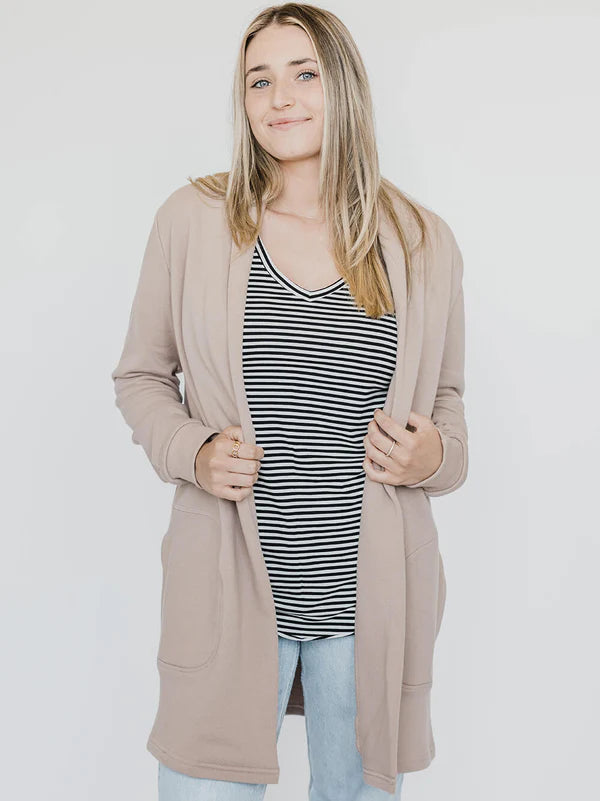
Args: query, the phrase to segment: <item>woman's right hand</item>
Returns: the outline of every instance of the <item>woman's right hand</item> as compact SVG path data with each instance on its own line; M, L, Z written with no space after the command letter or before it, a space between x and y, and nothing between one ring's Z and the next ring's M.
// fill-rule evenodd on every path
M202 488L219 497L236 501L248 497L257 478L260 465L260 460L264 455L264 450L261 446L242 442L242 426L233 425L225 428L222 432L203 444L196 455L195 464L196 479ZM231 455L236 439L240 444L237 458Z

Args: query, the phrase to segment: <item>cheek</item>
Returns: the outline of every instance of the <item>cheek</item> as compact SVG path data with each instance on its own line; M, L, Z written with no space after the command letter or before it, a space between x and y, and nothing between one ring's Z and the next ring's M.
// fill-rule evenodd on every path
M324 122L323 118L322 113L316 111L313 115L313 119L311 124L312 128L311 135L311 143L315 146L321 146L322 144Z
M314 86L308 93L306 98L306 102L308 106L315 115L322 115L324 104L324 99L322 87L318 86Z
M312 129L311 134L311 138L316 142L321 142L323 134L324 120L324 110L320 102L316 102L310 105L309 109L310 113L313 118L311 124Z
M268 117L269 111L269 103L264 96L259 97L251 97L245 101L246 114L250 124L255 134L262 129L264 129L263 121Z
M257 114L255 110L250 107L246 109L246 113L248 121L249 126L252 133L259 141L263 136L261 131L260 120L260 114Z
M245 105L246 113L249 119L254 123L259 116L261 112L261 103L259 99L255 96L247 95L245 101Z

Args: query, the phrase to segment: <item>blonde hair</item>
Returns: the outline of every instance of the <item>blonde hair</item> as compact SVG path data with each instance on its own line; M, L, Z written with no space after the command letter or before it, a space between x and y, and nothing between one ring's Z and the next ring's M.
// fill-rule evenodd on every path
M356 304L371 318L394 312L394 305L378 235L378 215L382 211L387 215L399 239L405 255L407 288L410 297L412 262L408 228L415 225L420 231L419 247L425 243L426 226L417 204L392 183L380 175L371 96L367 75L361 56L349 31L335 14L313 5L287 3L262 10L247 27L241 42L234 79L233 96L233 149L231 170L188 180L200 190L211 196L225 199L226 215L233 240L238 247L246 247L256 240L262 224L262 202L272 203L283 189L283 177L279 162L258 143L252 133L245 109L245 54L249 42L255 34L270 25L299 25L310 38L315 51L324 94L324 124L319 183L320 205L328 222L332 254L338 270L347 282ZM257 221L250 216L250 206L257 206ZM403 225L395 207L395 200L399 201Z

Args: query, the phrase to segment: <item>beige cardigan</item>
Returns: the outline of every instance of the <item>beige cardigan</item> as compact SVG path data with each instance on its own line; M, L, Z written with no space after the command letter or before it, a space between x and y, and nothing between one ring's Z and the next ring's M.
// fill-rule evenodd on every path
M221 200L208 199L189 183L173 191L157 210L146 247L122 354L112 374L118 408L160 478L175 485L169 526L162 540L161 635L156 659L160 678L159 705L146 747L162 764L190 776L256 783L278 783L279 775L276 735L278 688L278 645L274 604L257 528L253 494L239 502L218 498L199 486L194 473L195 454L209 436L232 424L241 425L245 442L256 443L241 373L244 301L254 245L239 250L232 241ZM355 639L356 733L365 782L392 794L397 773L424 769L436 754L429 713L434 644L443 614L446 586L429 496L445 495L463 485L467 472L467 431L464 415L464 320L461 254L450 228L441 217L421 206L435 247L427 259L425 281L415 276L411 301L407 306L404 254L387 218L381 214L379 232L392 288L398 323L397 364L383 411L405 426L410 409L432 418L442 437L443 461L435 474L416 485L395 487L365 478L359 545ZM304 714L299 662L286 714ZM397 209L409 233L417 231L399 204ZM178 373L183 373L186 390L182 399ZM414 257L415 270L422 271L423 257Z

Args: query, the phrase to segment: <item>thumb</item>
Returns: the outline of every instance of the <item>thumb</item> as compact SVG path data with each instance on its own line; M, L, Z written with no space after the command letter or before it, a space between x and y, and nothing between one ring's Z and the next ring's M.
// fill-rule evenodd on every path
M239 425L231 425L223 429L222 433L232 440L243 441L243 436L242 427Z

